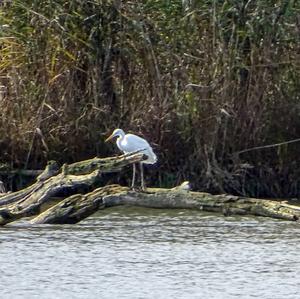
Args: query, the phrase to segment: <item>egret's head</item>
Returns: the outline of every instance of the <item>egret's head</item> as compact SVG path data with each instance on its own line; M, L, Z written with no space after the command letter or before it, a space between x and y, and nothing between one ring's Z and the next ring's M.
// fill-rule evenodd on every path
M121 137L125 135L124 131L121 129L115 129L111 135L104 141L107 142L115 137Z

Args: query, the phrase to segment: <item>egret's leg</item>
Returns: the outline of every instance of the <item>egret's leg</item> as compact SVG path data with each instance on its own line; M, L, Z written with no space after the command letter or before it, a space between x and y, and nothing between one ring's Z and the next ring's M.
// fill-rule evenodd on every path
M133 174L131 187L133 190L135 183L136 170L136 166L134 162L133 164Z
M140 167L141 177L141 186L142 190L145 190L144 176L143 169L143 163L140 163Z

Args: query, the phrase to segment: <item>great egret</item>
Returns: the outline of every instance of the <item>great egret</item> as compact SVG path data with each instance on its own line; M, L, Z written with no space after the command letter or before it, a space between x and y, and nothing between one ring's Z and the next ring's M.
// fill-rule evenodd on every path
M143 164L153 164L157 162L157 157L149 144L146 140L136 135L132 134L127 134L121 129L115 129L113 132L105 141L106 142L110 140L115 137L117 137L116 143L119 149L125 153L129 153L141 150L141 152L145 154L148 158L140 162L141 180L141 186L143 191L145 189L143 169ZM133 163L133 169L132 186L130 187L134 188L136 172L136 167Z

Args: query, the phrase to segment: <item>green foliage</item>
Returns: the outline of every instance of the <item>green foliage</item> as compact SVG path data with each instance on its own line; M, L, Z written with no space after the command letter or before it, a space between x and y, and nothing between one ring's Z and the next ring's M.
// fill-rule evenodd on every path
M3 3L0 15L0 93L1 109L0 113L1 161L17 167L41 168L49 158L68 163L96 155L105 156L111 152L103 142L102 136L117 126L141 134L154 143L160 159L160 167L152 171L152 179L169 185L189 178L195 187L215 192L228 192L258 196L299 196L299 143L236 155L235 153L247 148L300 138L300 116L299 14L300 6L298 1L218 1L214 0L184 1L141 1L19 0Z

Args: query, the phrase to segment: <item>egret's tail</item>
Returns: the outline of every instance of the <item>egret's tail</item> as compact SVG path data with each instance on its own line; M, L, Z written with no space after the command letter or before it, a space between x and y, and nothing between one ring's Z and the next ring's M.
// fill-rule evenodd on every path
M144 153L148 156L148 159L144 161L143 162L147 164L155 164L157 161L158 160L156 154L153 152L152 148L147 149L147 152Z

